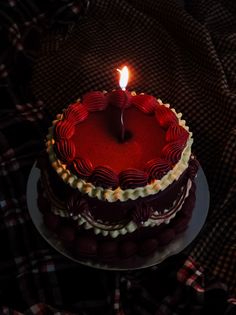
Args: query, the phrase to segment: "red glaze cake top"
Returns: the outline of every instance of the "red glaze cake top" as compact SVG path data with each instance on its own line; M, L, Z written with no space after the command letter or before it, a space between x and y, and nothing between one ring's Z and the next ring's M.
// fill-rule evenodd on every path
M155 180L160 179L176 165L180 159L190 135L188 131L180 125L176 114L169 108L158 102L153 96L141 94L133 95L126 91L118 90L110 93L94 92L87 93L80 102L72 104L63 112L61 119L56 122L54 129L54 149L59 160L74 174L80 178L84 179L96 186L112 189L119 187L124 190L130 188L143 187ZM122 110L125 129L125 138L121 142L121 114Z

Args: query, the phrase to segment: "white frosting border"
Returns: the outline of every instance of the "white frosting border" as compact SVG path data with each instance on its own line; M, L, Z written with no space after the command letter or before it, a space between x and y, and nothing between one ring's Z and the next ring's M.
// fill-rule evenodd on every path
M53 137L53 133L54 127L57 121L61 119L62 115L58 115L56 120L53 121L53 126L49 127L49 132L47 136L46 148L49 155L49 159L52 166L65 183L69 184L72 188L77 189L82 193L87 195L93 198L96 197L100 200L111 202L121 201L123 202L129 200L129 199L134 200L138 199L140 197L144 197L155 194L165 189L176 180L177 180L183 172L187 169L189 160L191 155L191 149L193 141L192 134L189 130L189 126L186 126L186 121L181 119L183 113L177 113L174 108L170 108L170 104L163 104L159 98L158 103L171 109L174 114L175 114L178 119L179 125L181 126L189 132L189 137L187 141L186 146L183 151L180 158L179 162L175 165L173 169L166 174L161 180L154 180L152 183L145 186L132 189L127 189L123 190L119 187L114 190L101 187L96 187L91 183L79 178L75 175L71 173L61 161L57 158L53 148L54 141Z

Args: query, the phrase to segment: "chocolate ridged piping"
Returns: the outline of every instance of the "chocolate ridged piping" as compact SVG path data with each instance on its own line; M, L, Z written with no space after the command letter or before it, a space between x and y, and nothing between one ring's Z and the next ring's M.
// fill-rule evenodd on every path
M88 211L88 204L86 200L85 199L81 197L81 194L77 192L78 193L74 192L76 193L71 194L68 199L66 205L69 215L70 216L77 216L82 213L86 211Z
M147 221L150 217L152 213L152 209L147 203L143 202L144 203L138 203L135 208L132 214L132 219L137 225L142 224Z
M97 166L99 167L95 167L89 179L95 186L99 186L105 188L109 188L114 189L118 187L118 183L119 183L118 177L115 173L110 167L102 166Z
M171 124L173 125L170 125L166 133L166 141L168 142L175 141L179 139L180 139L184 138L182 139L186 142L189 136L189 134L183 127L176 124Z
M161 155L162 158L166 159L172 163L175 164L180 160L183 149L183 145L181 143L177 142L172 142L167 144L166 144L162 150Z
M103 230L109 231L113 231L118 230L123 228L128 224L130 220L128 219L124 219L114 223L115 222L104 222L100 220L98 221L94 218L90 211L88 211L82 214L82 216L83 220L91 225L91 227L96 228L100 228Z
M164 176L172 169L172 165L168 160L160 158L156 158L151 160L146 163L145 170L149 176L148 179L149 182L156 179L160 179Z
M93 166L91 162L87 159L81 158L82 157L77 157L73 162L73 166L72 166L75 172L79 176L84 179L87 179L91 174L93 170Z
M119 182L120 186L122 189L126 189L140 187L147 185L148 177L147 173L141 170L137 169L131 169L131 168L124 171L120 172L119 177Z

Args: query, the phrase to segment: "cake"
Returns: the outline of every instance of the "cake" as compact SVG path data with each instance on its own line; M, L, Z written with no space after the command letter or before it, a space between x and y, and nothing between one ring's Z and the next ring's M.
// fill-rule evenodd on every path
M180 113L154 96L121 90L115 90L110 92L93 91L85 94L81 99L71 104L53 121L48 133L45 150L38 162L41 173L38 191L38 205L43 214L45 225L59 238L74 257L81 259L91 259L95 261L117 261L135 256L146 256L160 250L186 229L191 218L195 202L195 179L199 165L192 151L193 137Z

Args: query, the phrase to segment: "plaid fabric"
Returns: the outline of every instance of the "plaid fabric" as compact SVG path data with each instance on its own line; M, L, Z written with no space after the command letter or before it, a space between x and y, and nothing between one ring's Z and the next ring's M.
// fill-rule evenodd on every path
M0 32L1 45L0 52L0 92L1 106L0 129L0 242L1 246L0 275L0 314L121 314L235 314L236 310L236 210L236 108L236 59L235 53L236 7L233 0L187 0L185 10L175 0L135 0L109 1L101 0L85 1L6 1L0 2L0 14L2 25ZM168 259L158 266L139 271L118 273L96 270L73 263L52 249L40 236L33 225L26 206L26 185L30 170L44 144L45 135L52 116L88 90L110 90L116 87L117 81L115 69L126 63L132 72L129 89L152 94L173 105L186 118L194 134L194 149L208 178L211 195L211 206L206 225L198 237L183 253Z

